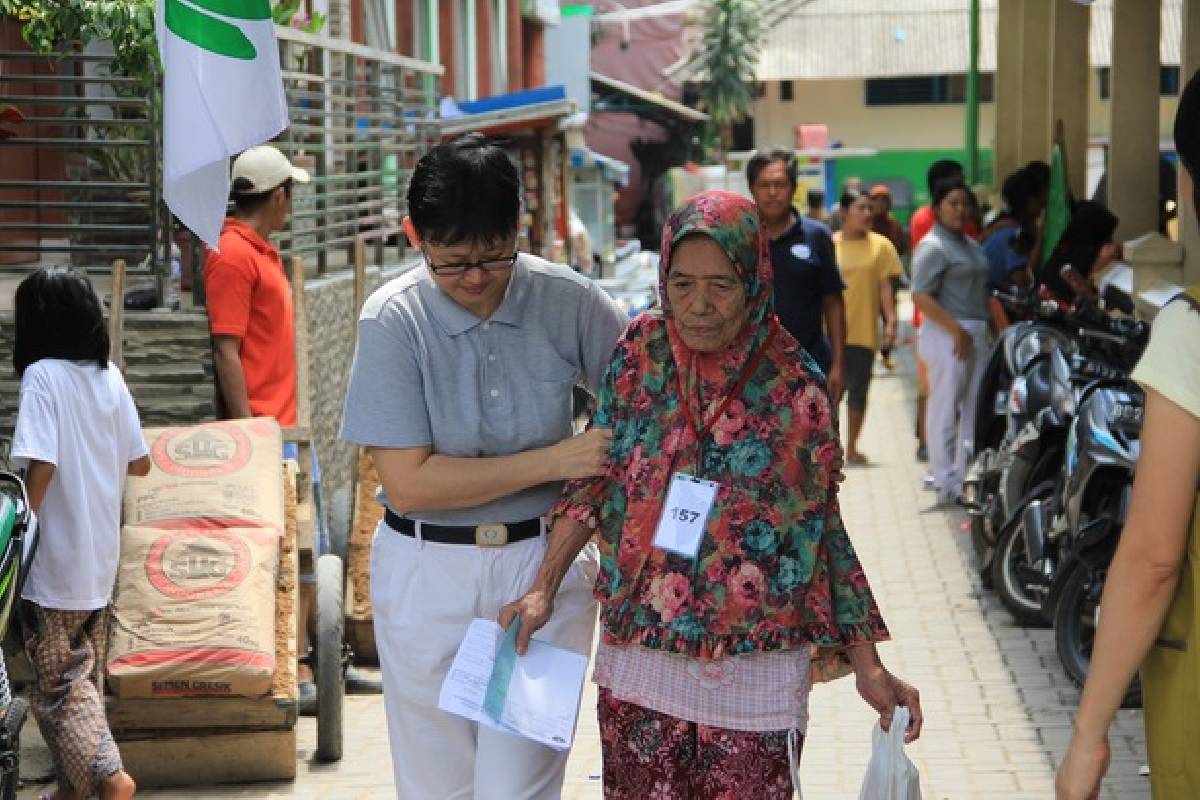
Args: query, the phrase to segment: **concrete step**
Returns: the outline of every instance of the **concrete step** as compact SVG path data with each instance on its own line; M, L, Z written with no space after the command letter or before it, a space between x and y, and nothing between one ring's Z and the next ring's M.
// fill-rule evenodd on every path
M131 383L130 389L144 426L154 426L184 424L213 419L215 415L215 404L213 386L211 382L190 387L171 383ZM10 432L15 424L18 403L18 383L4 380L0 385L0 431Z

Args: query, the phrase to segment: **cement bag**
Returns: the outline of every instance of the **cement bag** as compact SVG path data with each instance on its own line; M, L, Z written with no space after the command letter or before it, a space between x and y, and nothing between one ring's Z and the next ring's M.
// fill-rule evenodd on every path
M884 732L878 722L874 725L872 754L858 800L921 800L920 780L918 770L904 752L904 735L911 719L909 710L902 706L896 706L889 732Z
M279 425L271 417L217 422L184 427L145 429L144 434L151 454L152 470L145 478L131 477L126 482L124 520L127 525L154 526L166 520L199 519L218 520L223 527L267 525L281 531L284 525L284 502L281 472L282 443Z
M122 533L122 551L113 611L107 667L110 689L121 698L151 698L193 696L262 696L270 692L275 664L275 598L279 556L279 535L271 528L213 528L186 522L159 528L125 526Z

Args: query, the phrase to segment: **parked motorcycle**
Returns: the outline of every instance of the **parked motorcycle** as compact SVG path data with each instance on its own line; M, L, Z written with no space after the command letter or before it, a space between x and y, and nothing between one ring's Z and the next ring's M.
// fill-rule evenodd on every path
M1130 502L1135 467L1140 451L1140 433L1144 409L1144 395L1140 388L1128 380L1099 383L1084 399L1071 429L1064 468L1063 517L1069 531L1061 565L1044 602L1043 612L1054 622L1057 653L1069 677L1079 686L1086 678L1098 623L1105 576L1117 547ZM1140 706L1140 683L1135 679L1124 699L1125 706Z
M977 427L976 454L963 486L964 502L970 513L972 540L985 586L991 589L999 572L993 555L999 551L1003 534L1018 524L1015 511L1047 496L1060 463L1076 392L1089 381L1126 374L1145 345L1146 326L1129 319L1110 319L1094 303L1085 299L1065 312L1057 303L1040 303L1035 319L1009 327L994 348L990 363L991 379L985 381L986 392L993 393L988 421ZM1023 623L1036 624L1041 607L1035 598L1022 598L1015 584L998 588L1006 605ZM1106 293L1106 305L1124 305L1118 289ZM995 388L1005 383L1005 373L1012 373L1007 390ZM984 415L982 392L978 414Z
M1004 400L1004 435L998 446L979 450L964 484L964 494L972 519L972 536L986 587L995 589L1001 601L1021 625L1045 624L1042 609L1046 591L1054 579L1062 527L1048 529L1061 487L1061 470L1068 431L1083 389L1096 380L1115 380L1127 375L1144 348L1149 333L1146 324L1124 318L1109 318L1090 291L1080 291L1074 304L1069 307L1042 294L1034 320L1014 327L1004 340L1005 364L1015 373L1006 396L996 395L996 413ZM1105 307L1130 308L1131 299L1112 285L1104 292Z
M973 439L973 459L963 485L963 501L971 515L971 538L985 583L990 581L990 550L995 546L998 531L1005 521L1004 509L997 496L1001 476L1011 462L1011 452L1004 445L1014 439L1028 419L1023 417L1031 408L1023 380L1015 397L1012 390L1014 381L1026 374L1035 360L1057 351L1073 353L1077 346L1067 331L1070 327L1056 305L1041 302L1035 293L998 292L994 294L1013 318L1024 318L1003 331L992 347L977 400L976 423ZM1035 395L1032 406L1034 413L1045 405Z
M28 573L36 547L37 532L34 516L30 510L23 481L16 474L0 471L0 640L8 634L17 606L25 577ZM28 715L27 701L13 694L4 658L0 655L0 800L15 800L19 781L20 732Z

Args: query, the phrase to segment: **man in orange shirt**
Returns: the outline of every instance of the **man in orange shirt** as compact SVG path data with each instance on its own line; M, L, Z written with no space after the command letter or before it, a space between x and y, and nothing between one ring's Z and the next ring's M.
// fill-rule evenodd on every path
M218 416L224 419L257 416L272 416L284 427L297 425L295 336L291 288L279 254L268 238L285 227L291 208L292 184L308 182L308 172L293 166L277 148L265 145L248 149L234 160L231 177L234 214L225 221L217 250L208 253L203 272L218 388ZM301 583L298 633L299 653L308 651L308 620L315 596L315 586L311 582ZM301 713L315 711L316 689L310 667L302 662L298 672Z
M246 150L234 162L232 172L234 215L226 219L217 250L209 252L203 274L214 349L222 417L273 416L283 427L296 425L296 362L291 289L277 249L268 242L271 234L285 228L290 210L293 182L308 182L308 172L293 166L278 149L265 145Z

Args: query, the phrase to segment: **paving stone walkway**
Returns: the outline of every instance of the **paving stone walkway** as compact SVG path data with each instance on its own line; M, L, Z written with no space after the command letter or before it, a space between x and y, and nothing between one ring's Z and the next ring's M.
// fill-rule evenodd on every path
M964 514L928 510L934 497L921 490L922 468L913 461L911 347L902 349L896 372L877 370L862 448L874 465L850 470L843 491L843 512L895 640L881 647L886 664L921 690L927 720L923 737L908 750L921 772L925 800L1043 799L1053 797L1053 769L1065 750L1078 693L1062 671L1054 650L1052 631L1017 628L995 598L982 593L972 569L969 538L963 530ZM353 697L347 699L345 760L336 765L313 765L314 722L301 720L298 777L295 784L147 791L140 798L308 798L360 800L392 797L383 707L379 698ZM801 767L805 800L855 800L869 754L873 715L856 694L852 678L815 688L811 703L811 721ZM1122 711L1112 733L1113 761L1103 795L1106 800L1149 798L1149 781L1138 773L1146 758L1140 711ZM594 717L595 690L589 684L563 796L571 800L600 799L600 748ZM31 722L25 750L35 771L45 769L45 752ZM36 797L31 787L20 794L23 799Z

